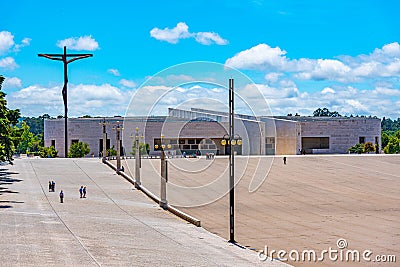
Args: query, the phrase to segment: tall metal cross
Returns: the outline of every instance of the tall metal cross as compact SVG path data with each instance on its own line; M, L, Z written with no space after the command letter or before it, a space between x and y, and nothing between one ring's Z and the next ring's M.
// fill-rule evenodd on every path
M68 116L67 115L68 111L67 102L67 86L68 82L67 67L68 63L70 63L79 59L81 59L94 56L92 55L94 54L67 54L66 51L66 46L64 46L64 53L62 54L38 54L39 57L44 57L49 59L54 60L62 61L64 64L64 85L62 91L62 93L64 105L65 117L64 115L65 121L65 127L64 131L65 133L65 137L64 156L67 157L68 151L68 133L67 120ZM67 57L72 57L72 58L68 60Z

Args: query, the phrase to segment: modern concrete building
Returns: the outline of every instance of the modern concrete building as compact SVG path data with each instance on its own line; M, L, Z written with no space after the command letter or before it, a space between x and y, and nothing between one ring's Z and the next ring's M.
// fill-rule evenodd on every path
M381 130L380 119L361 117L311 117L291 116L259 117L237 114L235 118L235 132L243 141L243 145L234 147L237 154L250 155L294 155L303 152L310 154L323 154L346 153L348 148L358 143L371 142L381 147ZM165 145L169 154L200 154L213 153L221 155L227 154L226 147L221 145L221 141L228 132L228 118L227 113L194 108L190 110L169 109L169 116L143 117L120 117L106 118L107 148L116 147L116 132L112 129L118 121L123 123L122 139L121 141L122 153L130 155L137 127L141 142L146 143L150 145L149 155L160 155L161 145ZM72 118L68 120L69 126L68 138L70 144L80 141L88 143L91 150L90 156L99 156L103 148L103 130L102 126L103 118ZM45 146L54 146L59 152L59 157L64 157L64 119L46 119L44 126L44 136Z

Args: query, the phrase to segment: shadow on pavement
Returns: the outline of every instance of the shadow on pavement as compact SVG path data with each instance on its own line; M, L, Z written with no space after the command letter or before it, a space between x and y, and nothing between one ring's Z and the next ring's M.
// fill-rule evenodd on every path
M2 203L15 203L20 204L25 202L17 201L0 201L0 209L12 208L14 206L8 205L2 205Z
M0 185L5 184L11 184L15 182L20 182L23 180L12 178L11 179L11 175L19 174L20 173L13 172L9 172L8 169L3 168L1 169L0 170Z
M6 168L1 168L0 171L0 195L12 194L16 194L20 192L14 191L9 188L3 186L11 185L15 183L23 181L20 179L12 178L11 175L15 175L20 173L15 172L11 172ZM0 201L0 203L19 203L19 202L3 200L4 201ZM13 206L7 205L0 205L0 208L10 208Z

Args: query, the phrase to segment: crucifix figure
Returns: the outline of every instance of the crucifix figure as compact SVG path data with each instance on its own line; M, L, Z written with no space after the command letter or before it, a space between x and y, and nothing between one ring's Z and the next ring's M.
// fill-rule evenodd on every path
M64 131L65 133L65 137L64 156L67 157L68 151L68 141L67 120L68 116L67 115L68 110L67 105L67 86L68 82L67 67L68 63L70 63L79 59L81 59L94 56L92 55L94 54L67 54L66 51L66 46L64 46L64 53L62 54L38 54L39 57L44 57L49 59L54 60L62 61L64 64L64 85L62 91L63 101L64 105L65 117L64 115L65 121L65 127ZM71 59L67 60L68 57L72 57Z

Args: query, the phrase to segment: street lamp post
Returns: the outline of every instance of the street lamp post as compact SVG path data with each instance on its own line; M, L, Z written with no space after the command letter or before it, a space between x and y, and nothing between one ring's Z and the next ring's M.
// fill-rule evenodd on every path
M105 154L107 153L106 150L107 133L106 132L106 125L110 123L106 122L106 120L104 116L103 121L104 122L98 123L102 125L103 131L103 141L102 139L103 144L102 159L102 160L104 163L107 155Z
M123 131L123 127L121 127L122 123L122 122L117 121L114 127L113 128L116 132L116 137L117 145L116 143L117 149L117 153L116 157L117 161L117 172L120 171L121 167L121 158L120 160L121 148L120 143L121 137L120 133L122 129Z
M161 145L160 143L161 149L161 178L160 197L160 207L165 208L163 209L167 208L167 203L166 190L168 179L168 172L167 168L168 164L166 158L165 152L165 148L171 148L171 145L169 144L166 146L164 142L164 136L165 135L161 134ZM154 146L156 150L160 147L157 144Z
M238 135L234 134L234 80L229 78L229 134L225 134L222 139L221 144L229 149L229 203L230 207L229 211L230 217L230 235L229 242L234 243L236 242L234 238L234 182L235 184L234 177L234 148L237 144L238 146L242 145L242 138Z
M139 132L138 134L139 129L140 128L136 127L135 131L135 136L131 135L131 138L135 138L135 179L135 186L136 188L140 188L141 183L140 179L141 158L141 155L139 141ZM142 134L141 138L143 139L144 137Z

